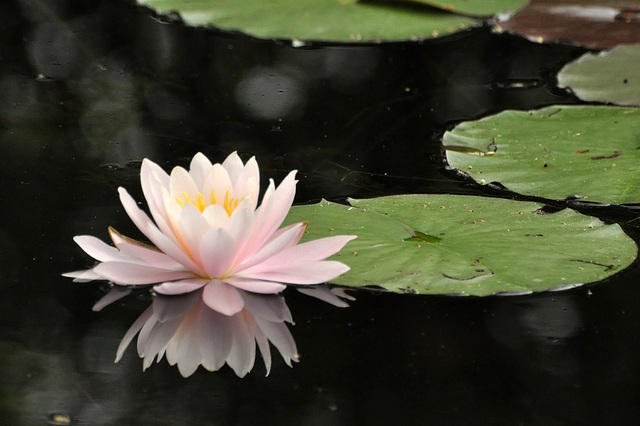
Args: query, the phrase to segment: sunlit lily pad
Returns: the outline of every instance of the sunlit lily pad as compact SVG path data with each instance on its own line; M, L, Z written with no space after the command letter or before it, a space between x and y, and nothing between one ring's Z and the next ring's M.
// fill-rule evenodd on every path
M636 106L640 105L640 45L622 45L611 50L598 53L587 53L575 61L568 64L558 73L558 86L570 89L581 99L587 101L595 101Z
M608 106L552 106L534 111L507 111L475 121L461 123L443 136L443 143L447 160L451 166L469 175L482 184L496 181L513 191L518 193L556 199L578 196L588 201L613 204L640 203L640 109Z
M403 195L364 200L351 200L353 207L323 201L319 204L293 207L287 219L288 224L305 220L310 223L303 240L341 234L356 234L358 238L350 242L335 258L350 266L352 270L332 282L347 286L377 286L397 292L440 294L485 295L500 293L515 294L566 288L603 279L627 267L636 258L637 246L617 225L606 225L599 220L568 209L552 214L541 214L537 203L471 196L443 195Z
M593 48L610 48L621 44L640 43L640 6L636 0L531 0L530 4L513 14L500 17L496 23L495 28L500 31L506 31L518 33L533 41L546 43L562 41L569 41Z
M427 5L462 14L477 16L483 16L487 17L502 13L514 11L526 5L530 1L526 0L395 0L398 1L408 1Z
M256 37L271 39L314 40L346 42L423 39L447 35L469 27L479 22L474 19L438 10L404 5L399 6L389 2L359 2L355 0L259 0L193 0L189 1L175 0L138 0L139 4L151 7L161 14L178 13L186 24L194 26L210 25L223 30L244 32Z

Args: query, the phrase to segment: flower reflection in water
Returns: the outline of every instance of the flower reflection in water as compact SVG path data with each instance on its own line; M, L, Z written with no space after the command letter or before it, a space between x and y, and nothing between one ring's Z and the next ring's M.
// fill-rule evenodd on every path
M264 362L268 376L271 366L270 342L276 347L288 365L297 360L296 344L285 322L293 323L291 314L282 295L262 295L238 290L245 304L241 312L228 316L210 308L203 300L203 288L183 295L173 296L155 295L151 305L134 323L124 337L117 351L116 362L120 360L132 340L138 334L137 349L139 356L144 359L143 368L148 368L155 359L159 362L164 355L172 366L176 364L182 376L187 377L194 373L200 364L209 371L216 371L227 363L239 377L243 377L253 368L256 355L256 343ZM301 290L306 294L341 307L349 306L340 297L354 300L341 289L329 289L326 285ZM104 298L95 305L99 309L105 306Z
M222 164L213 164L199 152L192 159L189 170L176 166L169 175L156 164L144 159L140 174L142 187L153 221L139 207L125 189L119 188L120 199L129 217L154 246L131 239L110 228L109 232L115 248L92 236L76 236L75 240L83 250L100 262L91 269L63 274L77 281L108 280L117 285L93 308L98 310L128 294L131 286L152 285L156 295L152 304L131 327L118 350L117 360L139 331L138 350L146 369L154 358L161 359L165 354L170 364L177 364L182 376L190 376L200 365L209 370L216 370L226 363L241 377L253 367L256 341L269 371L271 361L268 342L273 343L289 365L295 358L295 344L285 324L292 321L283 297L275 295L286 288L286 284L309 285L326 282L350 270L344 263L325 259L341 250L354 236L333 236L298 244L308 224L303 222L280 228L293 202L296 184L295 171L290 173L277 188L272 179L258 206L260 183L259 169L254 157L244 164L236 153L230 154ZM308 288L302 292L339 305L343 302L329 290Z

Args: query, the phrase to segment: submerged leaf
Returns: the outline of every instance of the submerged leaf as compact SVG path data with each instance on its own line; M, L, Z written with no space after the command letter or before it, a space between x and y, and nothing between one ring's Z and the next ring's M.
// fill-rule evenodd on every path
M589 201L614 204L640 203L640 109L605 106L551 106L535 111L507 111L475 121L463 122L444 135L443 142L446 158L450 165L469 175L481 184L496 181L515 192L555 199L583 198ZM487 147L494 144L494 155L474 155L470 150L491 152Z
M526 5L530 1L526 0L394 0L404 2L411 2L423 4L449 11L462 14L483 17L487 17L502 13L510 12L518 9Z
M616 225L606 225L599 220L568 209L552 214L539 214L540 204L474 196L438 195L404 195L363 200L351 200L353 207L323 201L319 204L293 207L285 223L309 220L308 232L302 239L311 239L337 234L357 234L358 238L352 241L334 258L351 266L350 272L331 281L346 286L377 286L396 292L442 294L487 295L499 293L523 293L566 288L603 279L625 268L634 260L637 250L635 243ZM433 236L437 241L415 241L414 236Z
M581 99L587 101L594 101L636 106L640 105L640 60L640 45L623 45L609 51L605 51L598 54L588 53L565 66L558 75L558 87L569 88Z
M300 40L314 40L344 42L423 39L447 35L469 27L477 23L474 19L441 11L412 7L405 5L399 7L389 2L359 2L355 0L298 0L293 2L288 0L192 0L187 2L179 0L138 0L139 4L151 7L161 14L178 14L186 24L194 26L210 25L226 31L240 31L256 37L271 39L290 39L303 44Z
M569 41L593 48L609 48L622 44L640 43L640 8L637 1L619 0L531 0L530 4L512 15L501 17L495 25L496 30L514 32L522 35L533 41L548 43L562 41Z

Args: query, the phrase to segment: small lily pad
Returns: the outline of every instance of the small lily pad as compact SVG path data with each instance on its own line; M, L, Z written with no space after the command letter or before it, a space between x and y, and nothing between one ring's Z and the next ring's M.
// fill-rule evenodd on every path
M558 87L570 88L581 100L614 103L619 105L640 106L640 45L623 45L608 51L604 51L598 54L594 53L588 53L565 66L558 75Z
M463 122L443 136L443 145L448 163L471 177L479 183L497 182L517 193L554 199L579 198L594 202L613 204L640 203L640 109L608 106L552 106L534 111L507 111L475 121Z
M403 195L363 200L350 200L352 207L324 201L315 205L293 206L285 223L308 221L309 225L303 241L339 234L354 234L359 237L351 242L334 258L351 266L351 271L331 282L351 287L376 286L395 292L473 295L483 296L499 293L516 294L567 288L603 279L627 267L636 258L637 250L634 241L625 234L618 225L606 225L598 219L568 209L552 214L542 214L538 203L472 196L450 195ZM433 236L420 241L421 236Z
M313 40L339 42L374 42L386 40L402 40L425 39L451 34L479 23L476 19L433 9L412 7L405 5L395 5L390 2L360 2L356 0L200 0L137 0L140 5L149 6L159 13L168 15L178 13L186 24L193 26L212 26L222 30L242 32L256 37L270 39L289 39L297 42Z

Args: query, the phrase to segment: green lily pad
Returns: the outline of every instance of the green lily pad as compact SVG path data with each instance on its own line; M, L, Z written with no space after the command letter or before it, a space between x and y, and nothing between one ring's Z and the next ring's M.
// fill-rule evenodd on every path
M510 12L519 9L527 4L530 0L395 0L398 1L413 2L427 5L462 14L483 17L489 17L501 13Z
M581 100L612 103L623 105L640 106L640 100L640 45L623 45L609 51L605 51L598 54L588 53L565 66L558 75L558 86L564 88L570 88Z
M534 111L507 111L475 121L463 122L443 136L443 145L448 163L482 184L496 181L513 191L522 194L557 199L577 196L588 201L613 204L640 203L640 109L608 106L552 106Z
M332 258L348 264L352 270L331 282L351 287L376 286L396 292L473 295L483 296L499 293L514 294L563 289L603 279L627 267L636 258L637 246L617 225L606 225L598 219L580 214L570 209L551 214L541 214L537 203L472 196L450 195L403 195L364 200L350 200L352 207L324 201L315 205L293 206L285 223L308 221L309 225L303 241L334 235L353 234L359 236Z
M177 0L137 0L140 5L149 6L161 14L168 14L178 12L185 23L194 26L210 25L223 30L244 32L253 36L268 39L312 40L347 42L423 39L447 35L469 27L477 23L474 19L441 11L394 5L388 2L359 2L355 0L194 0L187 1Z

